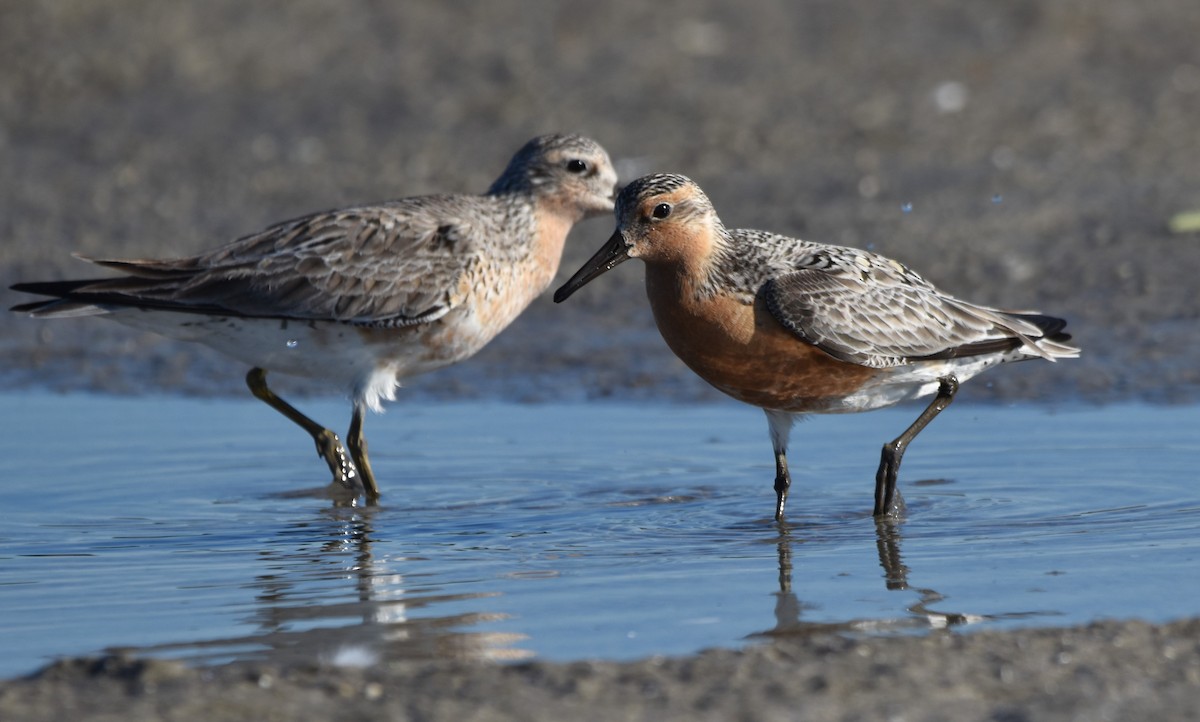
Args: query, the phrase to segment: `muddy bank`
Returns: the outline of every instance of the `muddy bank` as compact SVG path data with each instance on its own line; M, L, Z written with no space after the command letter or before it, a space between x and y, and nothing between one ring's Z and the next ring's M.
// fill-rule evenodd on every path
M199 251L282 219L329 207L429 192L483 190L527 137L555 128L589 133L607 146L626 180L651 171L681 171L700 181L729 225L759 227L877 250L901 259L947 289L979 302L1063 314L1086 354L1079 361L1008 368L964 389L964 398L1193 399L1200 388L1200 296L1194 292L1200 235L1170 231L1170 218L1200 205L1200 60L1194 48L1200 8L1188 0L1133 4L1115 0L1044 3L930 2L914 8L871 0L779 6L771 3L491 3L479 9L456 5L295 2L64 2L5 5L0 18L0 283L91 274L70 252L102 256L174 256ZM558 307L545 298L473 362L411 382L409 394L530 399L617 396L691 399L715 396L666 351L645 308L639 267L632 263ZM243 393L241 368L203 349L165 341L91 319L46 324L0 313L0 384L121 392ZM564 280L608 235L612 222L597 219L575 230L559 277ZM307 392L341 393L308 383ZM24 299L6 291L4 306Z
M25 679L0 684L0 715L7 719L236 720L240 719L669 720L856 720L861 719L972 720L1195 719L1200 678L1200 622L1193 620L1160 626L1106 622L1079 628L961 635L943 631L920 637L850 639L824 635L779 640L740 652L716 650L685 658L653 659L630 663L588 662L504 666L466 663L409 664L367 669L277 668L245 664L197 671L175 663L114 658L61 662Z

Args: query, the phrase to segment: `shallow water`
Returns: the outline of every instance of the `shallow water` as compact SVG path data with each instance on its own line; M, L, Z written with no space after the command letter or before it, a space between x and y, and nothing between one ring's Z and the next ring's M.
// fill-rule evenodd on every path
M963 630L1085 622L1104 617L1164 620L1200 614L1200 494L1194 469L1200 446L1200 408L1131 405L1061 409L956 404L924 432L907 456L900 480L908 511L899 522L876 525L869 513L879 445L899 432L918 412L911 406L861 415L813 418L795 429L791 458L795 483L786 527L771 522L773 465L762 413L733 402L694 406L599 402L590 404L400 403L367 423L374 464L386 498L379 508L349 508L295 493L322 485L325 471L306 436L257 401L122 397L0 394L0 447L7 470L0 487L0 677L23 673L57 657L123 649L204 663L268 657L351 665L406 658L621 659L735 646L815 630L908 633L952 624ZM339 429L349 410L337 401L313 401L302 408Z

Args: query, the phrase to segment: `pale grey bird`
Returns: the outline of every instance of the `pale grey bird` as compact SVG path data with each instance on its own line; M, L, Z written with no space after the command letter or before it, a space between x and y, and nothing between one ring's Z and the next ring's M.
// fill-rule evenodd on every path
M16 284L13 289L53 297L12 308L42 318L95 315L178 339L200 342L252 366L246 380L253 394L308 431L338 482L374 501L379 495L362 430L365 410L380 410L382 400L394 400L399 380L468 359L505 328L550 284L558 269L565 239L575 222L612 211L618 178L607 153L597 142L578 135L555 135L536 137L521 148L485 195L432 195L319 213L284 222L204 254L176 260L88 260L126 274L115 278ZM267 388L268 371L321 379L348 391L353 401L353 414L345 446L336 434L302 414Z

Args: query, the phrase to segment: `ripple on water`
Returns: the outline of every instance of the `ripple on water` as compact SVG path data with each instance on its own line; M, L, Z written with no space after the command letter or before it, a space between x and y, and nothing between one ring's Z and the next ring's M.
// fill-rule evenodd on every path
M387 497L377 508L348 508L295 492L324 483L309 440L255 402L8 395L0 448L12 467L37 471L0 482L6 524L0 531L0 627L8 653L0 673L23 673L55 656L118 648L203 662L268 658L339 664L454 657L579 659L675 654L818 630L863 633L1084 622L1101 617L1175 618L1200 612L1200 582L1195 581L1200 507L1190 470L1199 450L1196 408L1129 406L1059 410L958 405L923 434L907 455L900 483L908 508L901 520L877 525L868 513L879 446L911 420L912 408L812 420L796 429L790 454L795 481L786 525L771 521L773 466L762 413L732 403L685 407L643 404L403 404L370 422L373 460ZM320 419L345 419L342 404L317 400L304 406Z

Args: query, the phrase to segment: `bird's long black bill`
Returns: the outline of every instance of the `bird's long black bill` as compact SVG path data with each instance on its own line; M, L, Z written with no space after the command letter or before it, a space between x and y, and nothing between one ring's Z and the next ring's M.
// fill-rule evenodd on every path
M616 231L608 240L563 286L556 290L553 298L556 303L560 303L564 301L580 288L595 278L620 264L629 258L627 245L620 231Z

